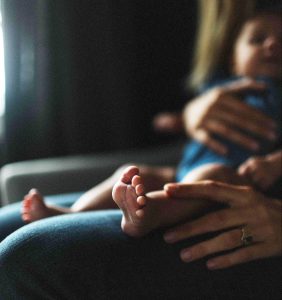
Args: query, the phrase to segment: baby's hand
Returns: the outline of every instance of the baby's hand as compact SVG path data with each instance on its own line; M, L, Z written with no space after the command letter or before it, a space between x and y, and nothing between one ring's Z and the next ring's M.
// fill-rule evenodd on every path
M282 166L277 166L277 162L273 161L270 157L266 156L259 157L252 157L247 160L238 167L238 173L252 182L257 187L264 191L271 187L280 176L281 170L279 170Z
M184 130L184 126L181 113L173 112L162 112L155 116L153 120L153 126L156 131L166 133L172 134L177 133L182 133Z

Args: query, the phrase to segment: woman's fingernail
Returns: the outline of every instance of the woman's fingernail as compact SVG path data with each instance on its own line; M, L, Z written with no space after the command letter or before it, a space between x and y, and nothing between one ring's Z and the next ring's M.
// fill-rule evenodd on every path
M169 243L174 242L176 239L175 234L171 232L164 234L164 240Z
M212 269L210 270L215 269L216 269L216 263L213 261L208 261L207 264L208 269Z
M169 191L177 190L178 189L178 185L173 183L168 183L170 184L167 184L163 187L167 190L171 190Z
M188 262L192 260L192 254L190 250L183 250L180 255L182 260L186 262Z

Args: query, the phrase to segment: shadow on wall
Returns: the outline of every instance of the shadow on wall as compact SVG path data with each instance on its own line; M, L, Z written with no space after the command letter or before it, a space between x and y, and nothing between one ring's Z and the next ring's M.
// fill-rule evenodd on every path
M64 0L60 1L4 0L2 4L6 61L7 98L6 113L6 152L7 162L43 157L121 149L144 146L165 142L167 139L156 135L151 128L151 120L158 111L180 109L188 96L184 92L184 79L188 72L196 22L196 1L150 0L139 1L125 0L121 1L113 0L78 1Z

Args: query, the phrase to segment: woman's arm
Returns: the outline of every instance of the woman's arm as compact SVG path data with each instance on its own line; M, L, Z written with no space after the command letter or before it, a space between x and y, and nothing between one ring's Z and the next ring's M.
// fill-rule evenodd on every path
M249 79L244 79L219 87L213 88L196 98L187 104L183 112L183 120L187 134L220 154L227 154L228 148L213 137L213 134L217 134L250 150L258 150L259 146L258 141L245 134L240 130L248 131L251 135L256 135L269 140L273 140L276 138L275 131L276 124L270 118L254 108L242 102L238 94L251 89L258 91L262 91L266 88L265 84Z
M169 230L165 233L164 238L168 243L173 243L198 235L204 234L210 232L220 232L214 237L190 247L182 250L180 254L181 258L184 262L190 262L204 257L208 255L219 253L228 250L232 250L227 254L220 254L216 257L208 259L207 263L207 267L211 269L220 269L257 259L281 255L282 249L281 216L282 208L281 201L268 198L249 187L236 186L212 181L205 181L192 184L166 184L165 189L170 196L174 198L178 198L197 199L207 199L227 205L227 207L218 211L209 213L202 217L175 227Z

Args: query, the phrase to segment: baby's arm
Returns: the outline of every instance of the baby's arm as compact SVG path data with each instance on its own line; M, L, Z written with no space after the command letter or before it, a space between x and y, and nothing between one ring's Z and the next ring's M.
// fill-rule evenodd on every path
M266 190L274 184L282 175L282 149L273 153L266 155L267 156L252 157L239 166L238 173L242 176L250 180L259 188L263 190Z

